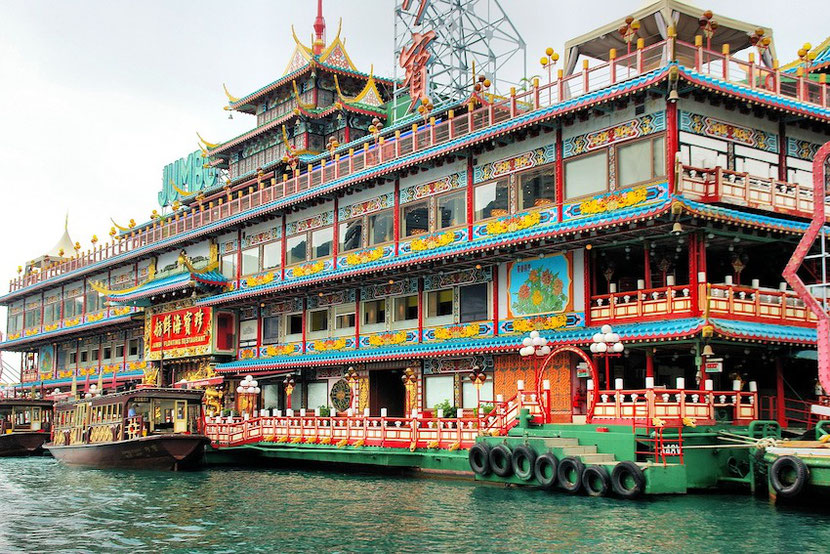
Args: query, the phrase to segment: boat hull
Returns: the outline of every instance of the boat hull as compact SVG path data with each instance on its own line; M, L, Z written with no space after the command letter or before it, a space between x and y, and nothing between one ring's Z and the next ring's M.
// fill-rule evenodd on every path
M44 444L49 440L50 436L49 432L37 431L29 432L15 432L8 434L0 435L0 457L16 457L23 456L40 455L44 453Z
M210 441L202 435L170 435L153 435L129 440L114 442L60 446L47 444L46 447L55 458L66 465L107 468L174 470L195 469L204 463L205 447Z

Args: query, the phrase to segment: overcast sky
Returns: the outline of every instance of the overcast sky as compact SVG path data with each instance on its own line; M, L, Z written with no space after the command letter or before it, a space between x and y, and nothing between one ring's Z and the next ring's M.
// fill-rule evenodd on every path
M4 209L0 218L0 290L5 291L18 266L51 248L61 234L65 214L68 210L70 235L88 248L93 233L106 240L112 217L122 225L131 218L145 222L154 207L164 165L196 149L196 130L209 141L220 142L254 126L253 118L240 115L228 121L222 83L236 96L244 95L281 76L293 47L289 26L292 22L303 41L309 36L316 9L315 0L198 1L40 0L0 0L0 181ZM642 0L588 1L501 0L503 6L528 44L528 67L535 74L538 59L547 45L561 52L564 42L645 5ZM804 40L818 45L830 32L826 0L781 2L777 0L712 0L698 5L722 15L772 27L781 63L791 60ZM393 74L393 0L324 0L329 39L333 37L340 16L348 52L359 69L366 71L374 63L376 74ZM0 309L0 328L6 329L5 313Z

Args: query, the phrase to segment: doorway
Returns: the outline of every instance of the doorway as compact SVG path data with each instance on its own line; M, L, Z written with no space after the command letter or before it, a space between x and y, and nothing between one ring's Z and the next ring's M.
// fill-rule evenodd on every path
M387 408L387 413L389 417L403 417L405 408L405 388L401 378L402 374L402 370L396 369L394 370L375 370L369 372L369 405L371 415L376 416L380 415L381 408Z

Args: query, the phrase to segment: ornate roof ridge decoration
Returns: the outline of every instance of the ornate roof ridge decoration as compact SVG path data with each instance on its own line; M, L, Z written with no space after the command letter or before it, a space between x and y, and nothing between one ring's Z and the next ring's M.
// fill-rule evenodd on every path
M810 54L815 53L815 58L813 62L807 70L808 74L825 68L830 67L830 35L820 43L820 44L809 51ZM791 73L795 73L799 67L802 67L804 62L799 58L796 59L784 65L779 68L781 72Z
M132 292L144 286L153 280L154 280L156 272L156 260L155 258L151 260L148 270L148 277L142 282L132 287L115 290L110 289L102 285L100 282L90 281L89 284L95 291L108 296L111 294Z
M346 97L343 93L340 86L338 78L336 74L334 76L335 87L339 98L344 104L361 103L366 105L379 107L383 104L383 100L382 96L377 88L374 76L374 67L372 63L370 67L369 77L363 89L355 97ZM368 96L370 101L366 102L362 101Z
M299 108L307 110L316 109L316 107L314 104L302 102L298 88L296 82L296 80L292 80L293 92Z
M201 136L198 131L196 133L198 137L202 144L209 149L209 150L214 149L221 145L221 143L212 143L207 141L202 137Z

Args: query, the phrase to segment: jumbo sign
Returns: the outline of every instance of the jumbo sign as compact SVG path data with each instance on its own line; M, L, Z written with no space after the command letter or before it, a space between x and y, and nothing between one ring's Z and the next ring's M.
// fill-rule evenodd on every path
M204 355L211 353L212 325L212 309L199 307L154 314L150 319L148 328L145 334L149 360L159 360L163 354L165 359Z
M164 167L162 181L162 188L158 195L159 205L163 207L171 204L183 196L179 191L185 193L195 193L215 186L219 178L218 170L204 166L207 160L199 150Z

